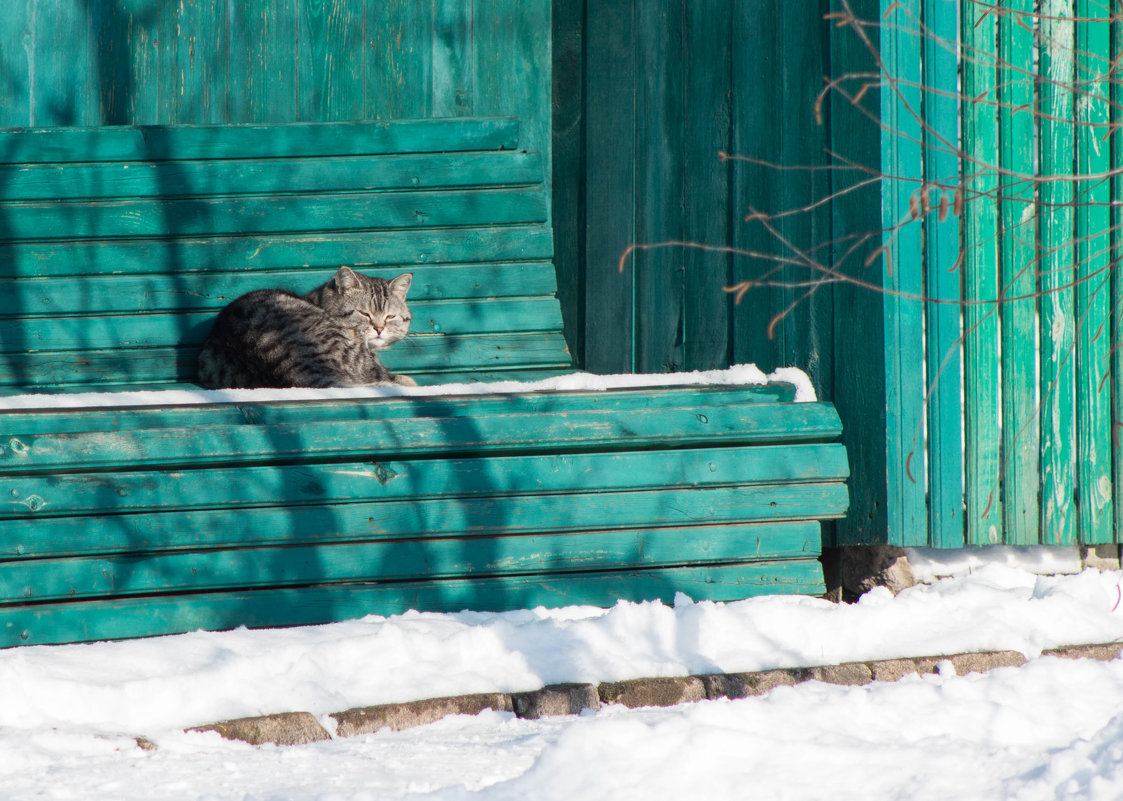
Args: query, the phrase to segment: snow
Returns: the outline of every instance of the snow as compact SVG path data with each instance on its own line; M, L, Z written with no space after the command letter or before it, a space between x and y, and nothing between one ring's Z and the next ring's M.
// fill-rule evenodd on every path
M655 603L620 603L609 609L575 607L502 613L408 614L305 628L190 634L123 642L0 650L0 798L253 799L691 799L1028 799L1123 798L1123 663L1041 657L1045 649L1075 644L1123 641L1123 574L1088 570L1072 575L1042 576L1015 566L992 563L897 594L874 590L850 606L808 597L771 596L722 605L679 597L673 607ZM1032 660L1026 666L964 676L945 673L850 688L810 682L749 699L636 710L608 707L581 716L525 721L497 712L447 718L430 726L295 747L255 747L183 728L239 716L305 709L329 724L326 714L356 706L469 692L525 690L564 681L591 682L1003 649L1019 650ZM138 734L157 742L155 752L135 747Z
M795 384L797 402L815 402L816 396L809 378L802 370L792 367L780 368L767 376L754 365L746 364L720 370L684 372L668 374L628 374L601 376L587 373L573 373L533 382L503 381L406 387L398 386L321 389L177 390L58 394L31 394L0 397L0 411L73 408L114 407L154 407L233 403L239 404L284 401L324 400L523 393L550 391L604 391L613 389L703 385L726 386L761 385L774 381Z
M1019 568L1042 575L1073 574L1080 572L1083 568L1080 552L1077 546L972 546L956 549L908 548L904 550L916 581L931 582L941 578L965 575L988 565L996 564Z

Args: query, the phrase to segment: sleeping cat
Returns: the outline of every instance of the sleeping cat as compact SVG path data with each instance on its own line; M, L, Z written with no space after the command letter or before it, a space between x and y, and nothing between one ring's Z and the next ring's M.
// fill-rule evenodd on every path
M281 289L261 289L242 295L221 311L198 357L198 382L208 388L303 387L334 387L379 384L417 385L412 378L391 373L380 362L376 353L407 336L412 316L405 300L413 275L407 272L389 281L357 273L344 265L329 281L303 296Z

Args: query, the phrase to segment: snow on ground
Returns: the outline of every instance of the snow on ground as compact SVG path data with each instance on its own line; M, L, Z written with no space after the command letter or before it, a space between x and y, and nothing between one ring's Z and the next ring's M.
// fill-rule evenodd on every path
M752 386L775 382L791 383L796 387L796 402L813 402L817 399L809 377L797 367L780 368L767 376L753 364L742 364L725 369L664 374L624 374L603 376L586 373L572 373L532 382L506 381L422 386L418 387L378 386L322 389L176 390L58 394L31 394L0 397L0 411L72 408L161 406L375 398L494 394L558 391L604 391L614 389L681 386Z
M1123 574L1090 571L1054 578L992 563L966 575L912 588L895 597L875 590L850 607L807 597L768 597L735 603L620 604L607 610L584 607L504 613L416 614L286 630L198 633L126 642L0 650L0 799L56 798L173 799L748 799L1123 799L1123 663L1038 657L1043 648L1123 640ZM467 692L524 690L562 681L596 681L1015 648L1033 660L1025 666L969 676L937 675L850 688L811 682L756 698L641 710L610 707L580 716L523 722L504 712L451 718L429 726L297 747L255 747L182 728L240 716L304 709L321 717L354 706ZM134 745L137 734L153 739L159 750L145 752Z

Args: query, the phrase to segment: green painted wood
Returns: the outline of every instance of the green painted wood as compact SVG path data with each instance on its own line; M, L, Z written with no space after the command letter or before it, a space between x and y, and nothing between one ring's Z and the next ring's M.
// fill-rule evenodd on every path
M270 3L228 2L230 54L225 90L229 123L294 122L297 118L297 61L290 48L278 47L279 42L297 43L297 17L295 0L278 0Z
M1113 421L1123 420L1123 279L1118 270L1112 270L1110 284L1111 300L1110 331L1112 402ZM1112 447L1113 463L1116 467L1113 486L1114 542L1123 542L1123 513L1115 510L1123 510L1123 454L1123 438L1116 436L1117 429L1113 424ZM1109 219L1111 230L1110 242L1112 264L1119 264L1123 256L1123 206L1113 203ZM1110 83L1109 92L1111 125L1116 126L1123 124L1123 82L1116 80ZM1116 17L1110 25L1111 45L1113 56L1123 52L1123 20ZM1110 156L1113 164L1123 164L1123 137L1112 136L1110 140ZM1111 179L1111 197L1114 202L1123 198L1123 175L1116 174Z
M519 122L510 117L408 120L319 123L296 123L289 125L194 125L75 128L48 128L0 131L0 150L5 164L190 160L246 157L265 158L426 153L438 153L450 150L480 150L513 149L518 143Z
M701 405L669 410L647 410L643 416L606 410L568 411L543 420L539 414L500 413L488 416L353 421L342 427L338 422L303 422L297 425L240 425L212 428L163 428L150 432L139 430L27 436L13 430L0 457L0 469L22 473L50 469L88 470L103 467L175 466L188 468L207 465L355 457L498 452L534 453L611 448L624 441L632 449L705 445L719 439L730 446L752 443L795 443L823 438L838 427L834 410L826 404L789 404L754 404L739 410ZM762 449L756 456L764 470L776 454ZM800 447L798 452L811 459L821 456L816 448Z
M597 373L633 373L635 261L626 262L622 273L618 268L619 259L634 240L635 172L637 145L635 138L636 115L634 93L636 33L635 0L625 2L588 4L586 11L587 74L596 74L601 78L586 88L585 220L597 221L585 231L584 309L587 326L584 350L584 368Z
M362 230L389 228L508 224L546 221L548 200L539 190L518 188L487 189L473 190L452 190L433 192L389 192L384 194L291 196L278 194L258 197L112 201L102 203L62 202L33 202L12 204L4 207L3 241L30 239L155 237L171 233L182 236L206 236L236 234Z
M683 529L703 525L741 525L749 533L757 530L751 521L769 521L783 516L747 497L740 487L719 487L519 496L413 500L254 509L254 527L237 525L238 514L223 510L102 515L94 527L86 517L45 517L30 525L18 519L1 523L0 558L20 561L78 556L113 555L290 545L327 545L333 543L415 540L419 533L429 537L459 536L485 538L501 535L602 531L656 527ZM744 552L755 554L755 544Z
M92 11L91 37L96 43L96 55L91 96L90 124L121 125L145 119L154 120L159 88L156 61L158 55L159 27L156 17L160 10L158 0L124 3L114 0L94 0L87 5ZM4 120L3 125L19 124L12 120ZM242 52L235 47L233 53Z
M909 180L922 160L919 112L921 105L921 50L917 27L920 16L920 0L894 4L885 1L881 46L882 58L893 84L881 93L881 113L887 132L882 139L882 170L889 178L882 180L884 241L883 286L891 292L884 295L886 440L887 456L887 537L890 545L927 545L926 468L924 462L923 401L923 304L893 293L906 293L914 297L924 295L921 272L907 267L923 260L922 226L911 220L910 205L916 186Z
M226 65L229 57L226 29L226 0L193 0L189 3L164 5L159 21L159 41L163 43L157 76L161 90L157 98L157 122L164 124L211 124L224 121L226 113L224 93Z
M366 74L365 116L376 119L432 117L431 77L433 68L430 44L433 34L432 3L419 3L414 0L386 0L382 2L367 5L367 37L365 62Z
M431 40L433 69L431 74L432 100L432 115L439 117L449 117L462 116L470 112L474 98L474 37L469 35L474 15L473 3L459 0L433 0L433 35Z
M364 29L366 4L362 2L339 2L335 0L297 0L297 105L300 118L330 121L357 119L363 117L364 97L366 38Z
M268 588L376 580L382 582L423 579L471 578L477 575L511 575L623 569L771 561L817 554L820 548L817 521L788 523L586 532L477 538L437 537L368 543L297 546L79 559L0 562L0 603L36 603L44 601L257 588Z
M311 422L379 420L410 418L451 418L501 414L557 415L576 411L599 410L640 415L649 411L710 405L721 407L792 402L795 396L795 386L778 382L755 386L660 386L654 376L649 387L600 391L538 392L482 395L458 395L454 402L443 396L387 397L382 398L256 403L228 403L187 406L152 406L129 408L50 408L34 411L0 411L0 429L15 436L101 431L117 431L150 428L195 427L243 424L258 425L291 425ZM843 429L837 415L823 418L827 439L835 439Z
M169 508L197 509L357 502L378 499L536 494L665 487L743 485L757 474L780 484L745 486L746 498L752 498L771 519L802 519L839 516L846 508L846 487L840 483L792 483L811 472L808 467L794 463L795 454L769 453L767 464L755 465L753 446L720 449L704 448L683 450L670 459L665 452L621 452L503 456L434 460L422 458L309 465L252 466L168 472L146 471L54 475L0 476L3 501L0 518L43 516L137 512ZM821 450L822 459L834 458L835 473L843 457L827 446Z
M1111 436L1110 357L1110 183L1106 176L1110 170L1109 145L1110 138L1108 92L1102 80L1111 65L1109 10L1084 0L1078 0L1074 11L1079 21L1075 23L1076 159L1078 175L1099 177L1080 181L1076 186L1076 292L1075 305L1076 335L1076 483L1079 514L1079 541L1083 544L1101 544L1114 542Z
M728 190L729 167L718 155L731 150L731 108L733 87L731 25L732 4L685 3L684 8L684 73L683 226L685 239L706 244L730 241L730 200ZM686 247L682 252L684 281L683 304L684 366L688 369L710 369L732 363L731 319L733 301L722 289L733 284L730 255Z
M967 256L969 277L992 265L997 255L993 246L981 252L972 245L962 254L960 218L946 212L959 188L957 58L949 43L956 40L958 24L956 5L939 0L926 0L923 7L928 35L924 42L924 171L928 204L932 210L923 214L926 295L948 302L925 306L926 364L927 459L929 467L928 538L935 547L960 547L964 542L963 397L960 308L962 271L961 258ZM994 148L994 116L988 118L971 105L964 110L964 140L975 158ZM962 36L965 49L988 44L993 49L994 23L979 26L965 13ZM992 223L995 207L984 200L972 205L965 224L968 243L976 243L978 226ZM967 62L964 66L965 95L974 97L979 83L993 87L993 70L988 74ZM980 479L978 449L972 438L968 475ZM978 410L973 383L968 380L967 406Z
M520 151L481 151L434 154L387 155L372 157L328 157L191 161L81 164L15 165L0 168L0 199L6 202L24 200L117 199L144 197L215 196L261 194L272 192L349 192L394 189L528 185L541 183L545 172L540 154Z
M200 344L216 317L213 312L198 313L182 312L174 314L158 314L94 317L74 317L31 319L18 317L0 321L0 342L19 341L18 352L28 349L45 350L110 349L117 347L159 347ZM471 334L498 334L560 330L561 318L556 299L547 296L538 298L422 301L410 305L414 316L410 331L411 338L448 331L462 337ZM400 347L409 348L408 339Z
M170 380L191 382L195 375L196 348L139 347L122 360L120 350L102 350L0 354L0 386L22 387L28 390L43 390L58 386L142 383L160 383ZM454 373L477 368L493 370L539 367L569 367L571 363L560 331L555 333L501 334L485 336L420 335L405 339L379 358L394 372L438 372L444 370Z
M24 45L33 64L29 84L36 110L35 125L50 126L66 126L87 125L91 123L89 98L92 93L91 79L95 73L96 52L87 34L89 22L85 15L70 13L55 13L34 4L30 10L29 41L25 40Z
M0 121L6 125L34 125L34 94L31 90L32 58L24 44L30 37L31 9L27 3L0 3L0 56L4 69L4 80L0 82ZM7 146L0 146L0 158L9 151Z
M459 228L383 230L374 238L369 233L333 232L300 235L236 236L214 239L180 238L71 242L35 242L0 246L0 257L6 265L4 276L42 277L66 275L149 274L155 269L162 274L176 275L200 271L257 271L290 269L297 265L336 269L343 263L362 269L416 264L550 259L552 237L548 227L537 225L523 226L482 226L467 230Z
M305 293L330 279L338 267L315 267L293 270L232 273L189 273L173 276L163 274L84 276L80 282L43 278L0 280L0 316L46 317L75 311L90 315L116 313L139 314L157 311L182 311L217 310L245 292L269 286ZM415 314L433 301L456 301L463 309L497 298L516 298L525 303L531 298L553 295L555 287L555 272L548 261L462 265L404 265L394 270L380 269L369 273L389 279L407 269L415 275L408 295Z
M247 625L258 627L321 623L373 614L396 614L412 609L431 611L458 611L466 608L499 611L544 605L555 606L578 604L609 606L621 598L630 600L655 599L670 603L678 591L698 600L728 601L765 593L822 593L821 568L816 558L768 564L747 564L722 567L684 567L613 573L563 574L553 577L486 577L470 580L308 587L252 593L231 593L156 599L147 598L93 603L74 603L0 609L0 646L9 646L124 638Z
M637 145L635 236L637 242L657 242L683 239L682 207L683 177L679 162L685 145L683 126L683 69L667 69L665 65L683 64L682 5L652 0L636 0L635 11L637 61L636 66L635 133ZM635 334L634 370L645 373L673 372L683 368L683 249L675 247L636 253L630 264L634 276Z
M1034 60L1034 46L1031 14L1035 7L1030 0L1015 0L1009 7L1021 15L999 15L999 56L1004 67L999 71L999 165L1003 172L999 188L1001 194L999 244L1001 267L1002 297L1022 300L1004 300L1000 310L1002 333L1002 449L1003 527L1005 543L1016 545L1037 544L1040 535L1039 490L1040 485L1037 374L1036 232L1037 224L1033 182L1029 180L1035 168L1034 80L1023 68Z
M1075 379L1074 336L1075 322L1073 297L1074 255L1073 183L1063 177L1073 175L1073 62L1069 42L1073 41L1072 1L1062 0L1054 6L1054 16L1041 20L1040 73L1048 78L1038 81L1041 113L1046 116L1039 120L1040 174L1051 179L1040 186L1040 289L1042 293L1040 313L1041 353L1040 377L1041 475L1041 535L1043 544L1073 544L1077 534L1077 516L1075 506L1075 418L1074 403Z

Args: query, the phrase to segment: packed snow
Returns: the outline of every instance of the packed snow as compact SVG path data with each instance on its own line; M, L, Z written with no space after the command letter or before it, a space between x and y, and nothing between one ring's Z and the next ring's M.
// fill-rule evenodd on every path
M305 628L189 634L124 642L0 650L0 798L229 799L748 799L1117 799L1123 797L1123 661L1066 660L1040 655L1045 648L1123 641L1123 574L1088 570L1073 575L1045 576L1002 564L983 564L967 573L892 595L875 589L850 606L814 598L773 596L722 605L679 597L675 605L622 602L609 609L576 607L503 613L407 614ZM698 702L665 709L605 708L585 715L526 721L501 712L452 717L425 727L291 747L256 747L183 728L235 717L296 710L312 711L330 728L328 713L358 706L471 692L529 690L551 683L710 673L1000 649L1016 649L1032 660L1024 666L962 676L950 672L850 688L810 682L749 699ZM154 740L157 751L137 748L137 735Z
M296 401L493 394L507 394L554 391L604 391L616 389L685 386L757 386L772 382L790 383L796 387L796 402L815 402L816 395L809 378L802 370L792 367L780 368L767 375L751 363L725 369L664 374L623 374L602 376L586 373L572 373L532 382L505 381L432 385L415 387L379 386L321 389L296 388L288 389L199 390L173 390L59 394L29 394L0 397L0 411L68 408L168 406L231 403L256 403L276 401Z

